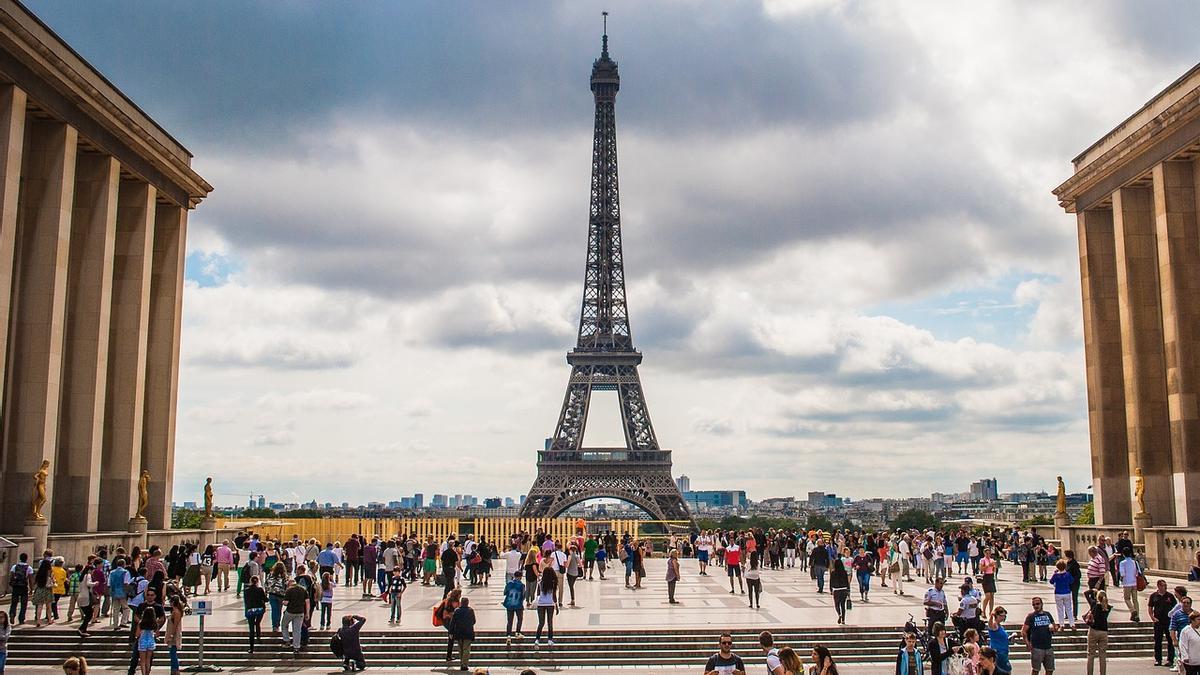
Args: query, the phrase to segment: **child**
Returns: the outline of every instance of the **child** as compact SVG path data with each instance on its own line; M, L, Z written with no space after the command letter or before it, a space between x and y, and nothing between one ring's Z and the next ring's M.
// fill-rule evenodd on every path
M83 564L76 564L68 577L66 592L69 597L68 613L66 623L72 622L74 612L77 605L77 595L83 572Z
M506 646L510 646L514 635L519 640L523 639L522 633L525 587L519 575L513 577L506 583L502 605L506 610ZM514 618L516 619L516 629L514 634L513 628Z
M320 618L320 628L324 630L330 628L331 623L333 596L335 583L333 582L331 573L325 572L321 576Z
M595 564L601 580L605 580L606 563L608 554L605 547L597 547L596 553Z
M390 615L389 624L399 624L401 620L402 608L401 610L402 596L406 588L406 582L403 575L403 568L397 564L393 569L393 572L386 590L389 600L390 608Z

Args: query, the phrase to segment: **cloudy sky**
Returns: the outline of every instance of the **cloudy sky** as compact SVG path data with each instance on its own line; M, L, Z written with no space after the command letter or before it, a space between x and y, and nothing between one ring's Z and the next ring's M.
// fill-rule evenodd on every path
M204 475L214 476L220 503L242 502L245 494L358 503L421 492L519 495L533 482L535 454L558 417L578 313L585 248L592 103L587 76L599 49L600 9L609 9L611 50L621 69L618 128L631 327L645 359L641 372L658 437L696 489L746 489L752 499L825 490L860 498L965 490L971 480L996 475L1002 491L1049 489L1060 472L1074 491L1090 484L1075 223L1048 192L1070 174L1069 160L1196 62L1196 3L862 2L783 0L740 2L395 3L28 1L36 13L192 151L195 166L217 189L190 217L175 499L197 499ZM598 446L619 440L615 398L597 396L586 441Z

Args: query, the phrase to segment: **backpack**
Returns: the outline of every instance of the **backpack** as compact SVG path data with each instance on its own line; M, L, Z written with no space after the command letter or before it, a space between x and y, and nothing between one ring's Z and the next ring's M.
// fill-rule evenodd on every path
M10 570L9 587L15 589L19 588L23 589L28 587L28 570L31 568L25 563L18 563Z
M514 579L507 582L504 592L504 600L502 604L505 608L514 610L521 609L523 605L524 591L524 586L521 581Z
M333 655L338 658L344 658L344 646L340 632L335 632L330 639L330 649Z

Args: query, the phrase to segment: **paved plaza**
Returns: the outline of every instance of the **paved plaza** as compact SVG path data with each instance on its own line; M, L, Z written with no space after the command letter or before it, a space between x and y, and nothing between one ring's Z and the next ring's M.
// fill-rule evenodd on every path
M640 591L624 588L622 571L603 580L576 582L576 607L564 607L555 620L555 630L571 630L669 627L673 628L774 627L811 627L835 625L836 616L829 592L818 594L808 572L799 569L763 570L762 609L750 609L745 594L730 594L725 568L709 567L710 576L698 576L696 560L682 560L683 576L677 587L678 606L667 603L664 558L646 560L647 576ZM388 625L389 608L378 600L362 600L360 590L338 585L334 605L335 619L349 612L367 617L366 630L432 630L430 609L442 598L442 588L411 583L404 596L402 623L394 628ZM906 597L879 586L880 578L873 577L869 603L857 602L857 591L852 590L853 607L846 620L850 626L902 626L909 616L923 617L922 599L928 585L916 582L905 585ZM1020 583L1020 567L1004 564L999 574L997 603L1010 609L1010 622L1018 622L1029 610L1031 597L1041 595L1052 610L1052 588L1046 583ZM504 630L505 612L501 605L504 574L496 574L488 586L462 586L476 613L478 631ZM216 593L214 583L210 599L215 601L215 611L206 624L208 628L240 629L245 626L242 603L232 592ZM1119 592L1109 599L1114 604L1113 621L1129 621ZM948 597L955 598L963 577L954 576L945 584ZM536 612L525 611L526 633L536 627ZM270 615L264 619L264 630L270 630ZM1186 582L1167 580L1172 586ZM1145 596L1153 589L1154 576Z

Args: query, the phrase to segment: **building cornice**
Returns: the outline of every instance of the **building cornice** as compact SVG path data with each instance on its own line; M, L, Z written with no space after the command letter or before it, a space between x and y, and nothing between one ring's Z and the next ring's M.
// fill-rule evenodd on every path
M153 184L163 196L181 206L193 208L212 191L212 186L190 167L191 154L186 149L26 8L14 0L0 0L0 47L10 58L0 60L0 76L27 90L35 102L48 108L46 112L76 126L83 138L116 157L126 170ZM49 86L53 91L29 91L40 86ZM36 76L41 82L31 81L30 75Z

